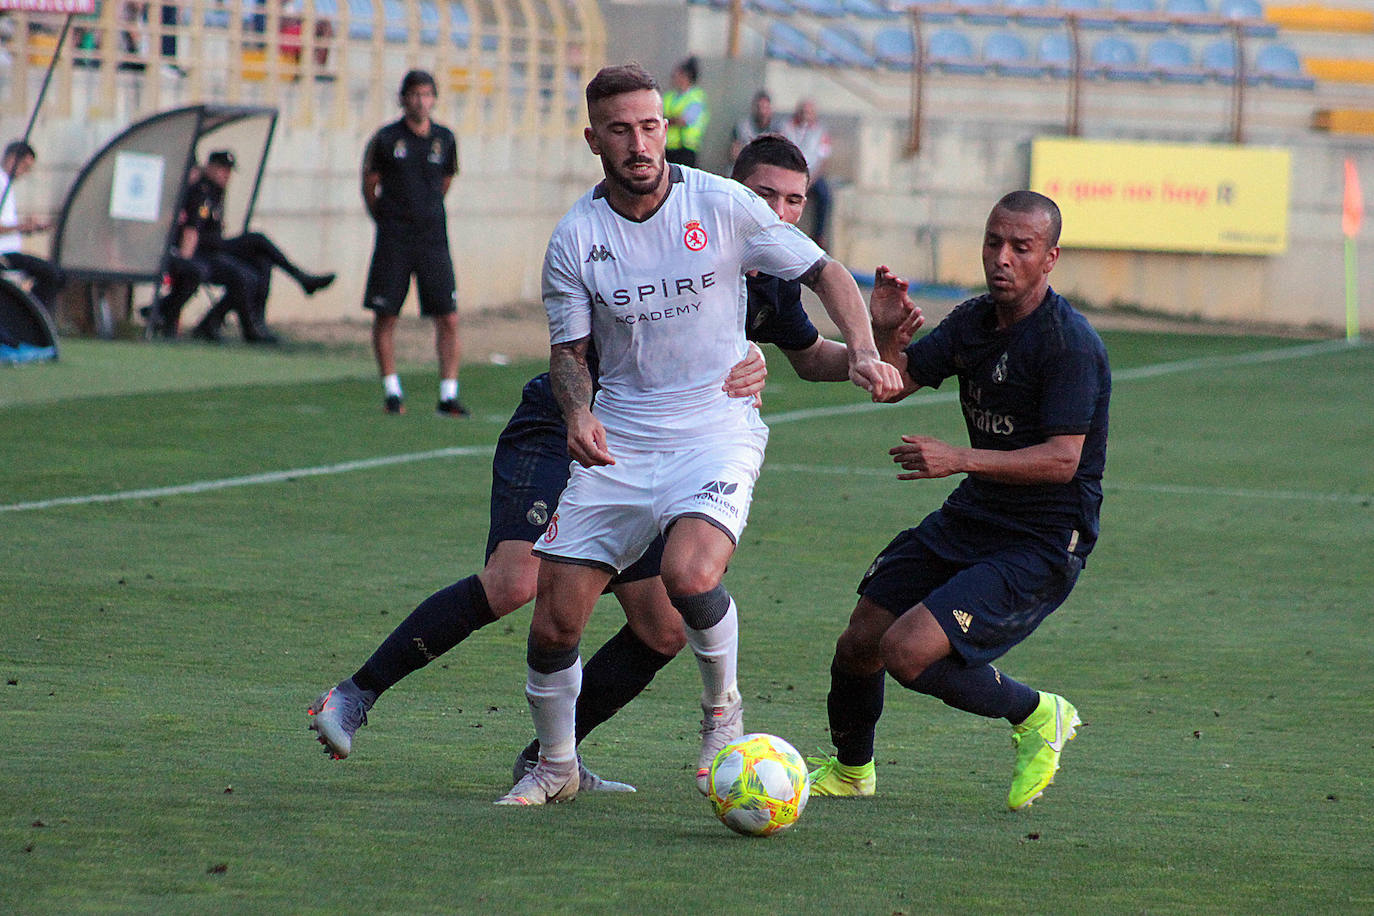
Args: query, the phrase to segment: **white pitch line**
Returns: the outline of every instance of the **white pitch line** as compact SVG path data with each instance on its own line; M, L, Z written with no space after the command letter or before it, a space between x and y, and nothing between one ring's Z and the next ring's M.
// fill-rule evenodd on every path
M426 452L381 457L327 465L155 488L67 497L0 505L0 513L15 512L192 494L236 487L282 482L303 477L328 475L441 458L492 454L495 445L444 448ZM1300 358L1345 350L1361 345L1338 340L1223 356L1205 357L1120 370L1113 373L1113 381L1140 379L1201 369L1221 368ZM1210 494L1283 499L1300 499L1362 504L1372 497L1357 495L1213 489L1159 486L1153 488L1157 492ZM770 426L829 416L859 414L893 406L884 404L856 403L781 412L764 417ZM956 401L958 395L952 391L920 393L906 402L910 407ZM890 474L876 469L836 469L852 474ZM805 470L804 465L768 465L776 469ZM1108 484L1107 489L1128 489L1129 485ZM1141 485L1136 489L1151 489L1151 485Z
M1348 494L1287 490L1262 490L1241 488L1117 482L1107 478L1103 483L1104 489L1109 491L1154 493L1172 495L1315 502L1368 506L1374 503L1374 494ZM765 463L764 471L855 477L885 478L898 482L896 478L901 471L895 465L891 468L813 465L789 463Z

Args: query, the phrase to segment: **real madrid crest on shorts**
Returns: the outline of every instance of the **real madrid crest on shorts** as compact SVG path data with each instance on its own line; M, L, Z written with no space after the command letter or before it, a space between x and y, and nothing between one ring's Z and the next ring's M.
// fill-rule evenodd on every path
M526 519L532 526L543 527L548 524L550 515L547 503L543 500L538 500L533 503L531 507L527 512Z
M690 220L685 223L684 243L689 250L700 251L705 248L708 242L707 233L698 220Z
M1006 381L1007 375L1007 367L1008 353L1004 352L999 359L993 370L992 379L995 383L1002 383Z

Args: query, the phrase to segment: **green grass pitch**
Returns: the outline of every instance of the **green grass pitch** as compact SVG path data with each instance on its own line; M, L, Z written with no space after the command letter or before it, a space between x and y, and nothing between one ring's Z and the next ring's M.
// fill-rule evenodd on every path
M498 622L386 694L345 762L328 761L306 728L305 707L320 689L351 673L421 598L480 567L486 530L490 448L535 364L464 369L464 396L476 418L456 423L425 412L433 371L408 372L413 412L385 418L367 355L69 341L58 363L0 370L0 620L0 913L1349 913L1374 911L1374 741L1370 731L1374 576L1374 349L1256 338L1106 333L1116 375L1102 539L1070 601L1000 664L1011 675L1072 698L1086 719L1055 784L1028 813L1003 810L1013 755L1008 730L890 685L878 739L878 797L859 801L814 800L795 829L771 840L746 840L720 826L694 788L698 685L694 664L682 658L583 747L589 766L640 790L535 810L493 807L531 728L522 693L528 610ZM749 527L726 582L742 609L741 677L748 730L776 732L807 753L824 747L828 659L865 566L890 537L940 503L954 481L898 482L885 450L905 431L964 439L957 407L944 391L875 409L854 388L797 382L774 350L764 410L774 428ZM584 655L621 625L619 608L607 601L592 619Z

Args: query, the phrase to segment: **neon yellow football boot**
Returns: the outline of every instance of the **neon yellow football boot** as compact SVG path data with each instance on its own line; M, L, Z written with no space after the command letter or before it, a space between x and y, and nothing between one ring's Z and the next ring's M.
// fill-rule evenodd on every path
M812 796L837 797L868 797L875 795L876 779L874 764L871 760L861 765L853 766L842 764L833 756L807 758L807 763L815 767L809 774Z
M1015 767L1008 799L1009 809L1018 810L1030 806L1054 780L1062 751L1067 742L1074 738L1081 720L1075 707L1061 696L1040 691L1040 701L1035 711L1022 723L1013 728L1012 740L1017 749Z

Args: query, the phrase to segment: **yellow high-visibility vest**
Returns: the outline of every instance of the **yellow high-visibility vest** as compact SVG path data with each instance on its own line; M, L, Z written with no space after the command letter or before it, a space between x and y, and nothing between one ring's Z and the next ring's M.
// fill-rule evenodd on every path
M699 150L709 118L709 113L705 94L700 87L694 86L681 93L670 91L664 97L664 115L668 118L679 118L687 122L686 126L668 126L666 138L666 146L668 150L677 149Z

